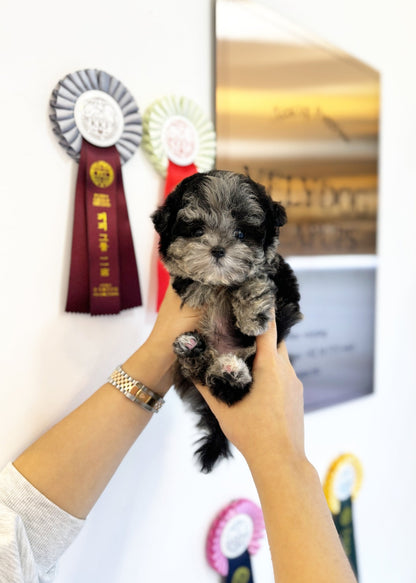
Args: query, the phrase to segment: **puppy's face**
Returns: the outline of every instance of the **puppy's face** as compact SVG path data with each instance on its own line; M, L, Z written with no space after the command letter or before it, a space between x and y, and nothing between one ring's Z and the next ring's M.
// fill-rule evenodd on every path
M278 228L286 222L286 215L284 209L267 195L263 187L245 176L223 171L215 171L203 174L197 174L181 182L178 186L167 198L164 205L157 210L151 217L160 236L160 252L162 259L171 275L194 280L204 284L228 286L241 283L256 274L259 270L275 253L277 244Z

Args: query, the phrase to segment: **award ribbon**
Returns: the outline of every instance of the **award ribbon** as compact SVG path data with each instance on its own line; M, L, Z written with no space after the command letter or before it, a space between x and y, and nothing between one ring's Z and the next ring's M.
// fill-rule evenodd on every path
M156 170L166 178L164 193L165 197L185 178L197 172L203 172L212 169L215 159L215 133L211 122L207 120L198 105L184 97L170 96L155 101L145 112L143 118L143 149L148 155ZM157 309L159 309L169 283L169 274L159 259L158 262L158 278Z
M261 509L248 499L240 499L233 502L221 511L212 524L208 535L206 552L209 564L224 577L224 583L254 583L250 555L254 554L259 549L264 530L264 522Z
M197 172L196 166L192 163L186 166L180 166L176 164L169 159L164 193L165 199L169 193L185 178ZM158 277L157 300L157 310L158 310L162 302L168 286L170 277L167 270L159 258L158 257L157 270Z
M140 285L122 178L121 163L127 161L141 142L141 119L132 96L120 82L106 73L96 70L83 70L69 75L60 81L53 93L51 101L53 128L66 152L79 162L75 202L71 261L66 311L89 313L93 315L115 314L125 309L141 305Z
M350 562L352 568L358 580L358 567L353 525L353 507L352 503L361 487L363 474L362 467L360 462L357 457L352 454L344 454L337 458L331 465L328 471L324 484L324 491L337 531L339 535L345 552Z

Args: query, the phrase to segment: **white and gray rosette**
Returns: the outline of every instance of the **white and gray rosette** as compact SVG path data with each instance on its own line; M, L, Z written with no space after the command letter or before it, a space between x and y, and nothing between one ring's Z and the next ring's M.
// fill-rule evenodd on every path
M70 74L61 80L53 91L50 102L51 110L50 116L53 126L53 131L58 137L60 144L73 159L79 161L82 142L82 138L96 146L105 148L114 145L119 152L121 163L127 162L134 153L140 144L142 137L142 120L136 103L131 94L121 82L114 77L103 71L95 69L83 69Z
M212 123L205 115L200 107L193 101L185 97L172 95L158 99L147 108L143 115L143 136L142 147L156 169L162 176L166 176L169 160L180 166L186 166L194 163L200 173L211 170L215 164L216 142L215 130Z

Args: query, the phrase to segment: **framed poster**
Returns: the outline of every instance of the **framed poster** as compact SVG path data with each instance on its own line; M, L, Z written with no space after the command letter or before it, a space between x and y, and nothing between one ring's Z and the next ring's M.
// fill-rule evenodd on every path
M379 94L380 81L378 72L350 55L314 37L278 14L267 0L216 0L216 96L217 168L247 173L255 180L264 184L273 198L281 202L287 210L288 222L281 231L280 252L290 262L300 281L304 321L293 329L287 343L297 371L305 386L305 409L310 410L366 395L373 391L374 333L378 168Z

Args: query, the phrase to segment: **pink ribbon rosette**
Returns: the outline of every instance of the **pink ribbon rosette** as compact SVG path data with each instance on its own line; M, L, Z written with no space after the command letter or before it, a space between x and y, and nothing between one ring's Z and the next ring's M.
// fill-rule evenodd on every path
M254 555L260 547L264 531L264 523L262 511L256 504L247 499L239 499L234 501L221 511L211 525L207 539L206 553L208 561L212 568L225 578L225 583L254 583L250 555Z

